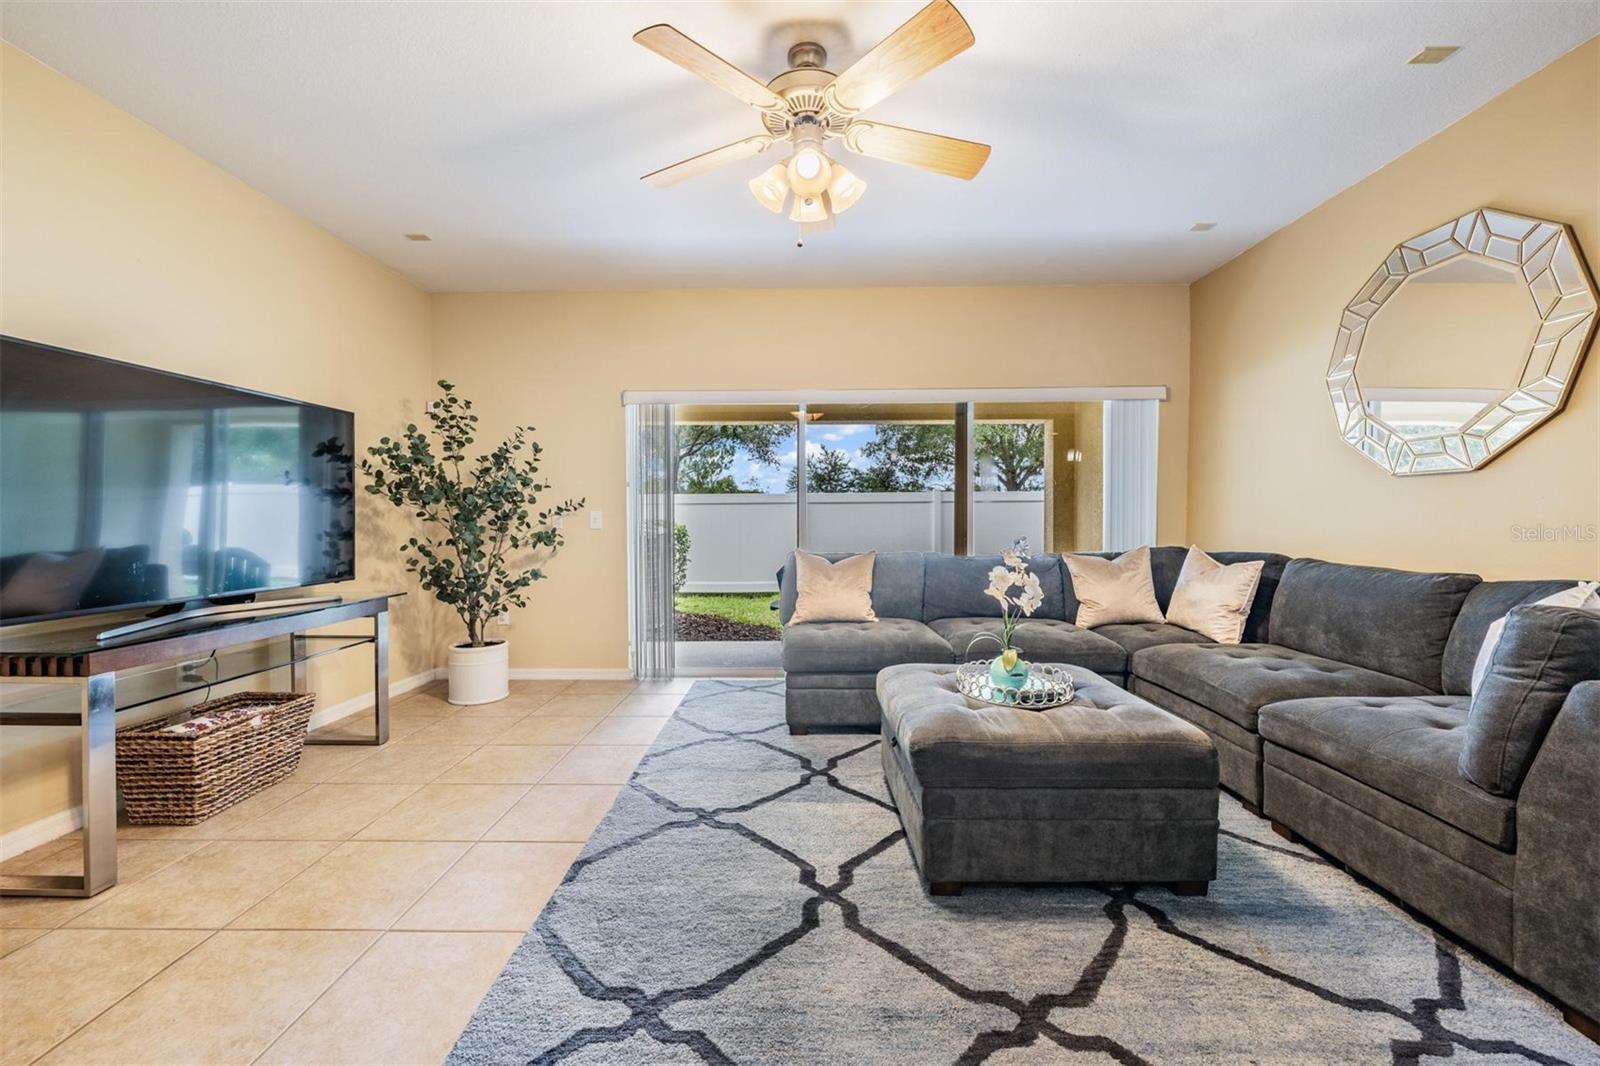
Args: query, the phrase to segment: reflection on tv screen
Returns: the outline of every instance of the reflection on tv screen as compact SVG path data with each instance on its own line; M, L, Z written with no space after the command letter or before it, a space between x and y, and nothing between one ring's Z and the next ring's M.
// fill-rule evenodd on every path
M81 611L251 593L345 579L354 575L353 416L347 412L280 399L6 338L0 342L0 618L8 622Z

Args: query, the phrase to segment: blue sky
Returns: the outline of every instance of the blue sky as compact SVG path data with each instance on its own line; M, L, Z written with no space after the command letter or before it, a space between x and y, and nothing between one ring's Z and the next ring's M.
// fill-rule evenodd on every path
M845 424L815 424L807 427L807 451L816 455L824 445L831 450L843 450L849 457L852 465L862 469L870 464L861 456L861 448L876 436L876 428L871 425ZM797 458L792 436L786 447L778 450L779 464L775 466L758 463L742 448L738 450L732 469L735 480L743 488L754 482L763 492L780 493L786 492L789 474Z

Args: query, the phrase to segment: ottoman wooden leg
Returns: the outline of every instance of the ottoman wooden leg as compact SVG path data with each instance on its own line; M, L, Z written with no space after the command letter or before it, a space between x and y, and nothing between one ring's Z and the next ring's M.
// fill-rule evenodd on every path
M960 896L963 889L963 883L958 881L931 881L928 885L929 894L933 896Z
M1170 883L1170 888L1175 896L1206 896L1209 888L1209 881L1180 881Z
M803 736L808 735L808 727L804 726L791 724L788 728L790 736Z
M1273 832L1282 838L1292 843L1300 843L1300 838L1293 830L1279 822L1273 821L1270 824Z

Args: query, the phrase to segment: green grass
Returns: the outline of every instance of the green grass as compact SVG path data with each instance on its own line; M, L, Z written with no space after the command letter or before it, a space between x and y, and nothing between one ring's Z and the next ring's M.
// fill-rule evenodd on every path
M761 625L777 630L781 628L777 612L770 609L769 604L778 596L777 591L766 593L678 594L675 599L676 608L680 613L690 614L713 615L733 621Z

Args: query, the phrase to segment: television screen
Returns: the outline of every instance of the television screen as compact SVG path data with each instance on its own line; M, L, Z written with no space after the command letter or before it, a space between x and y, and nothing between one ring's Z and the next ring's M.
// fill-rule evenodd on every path
M221 597L349 579L354 576L353 414L10 338L0 338L0 623L14 623L77 613Z

